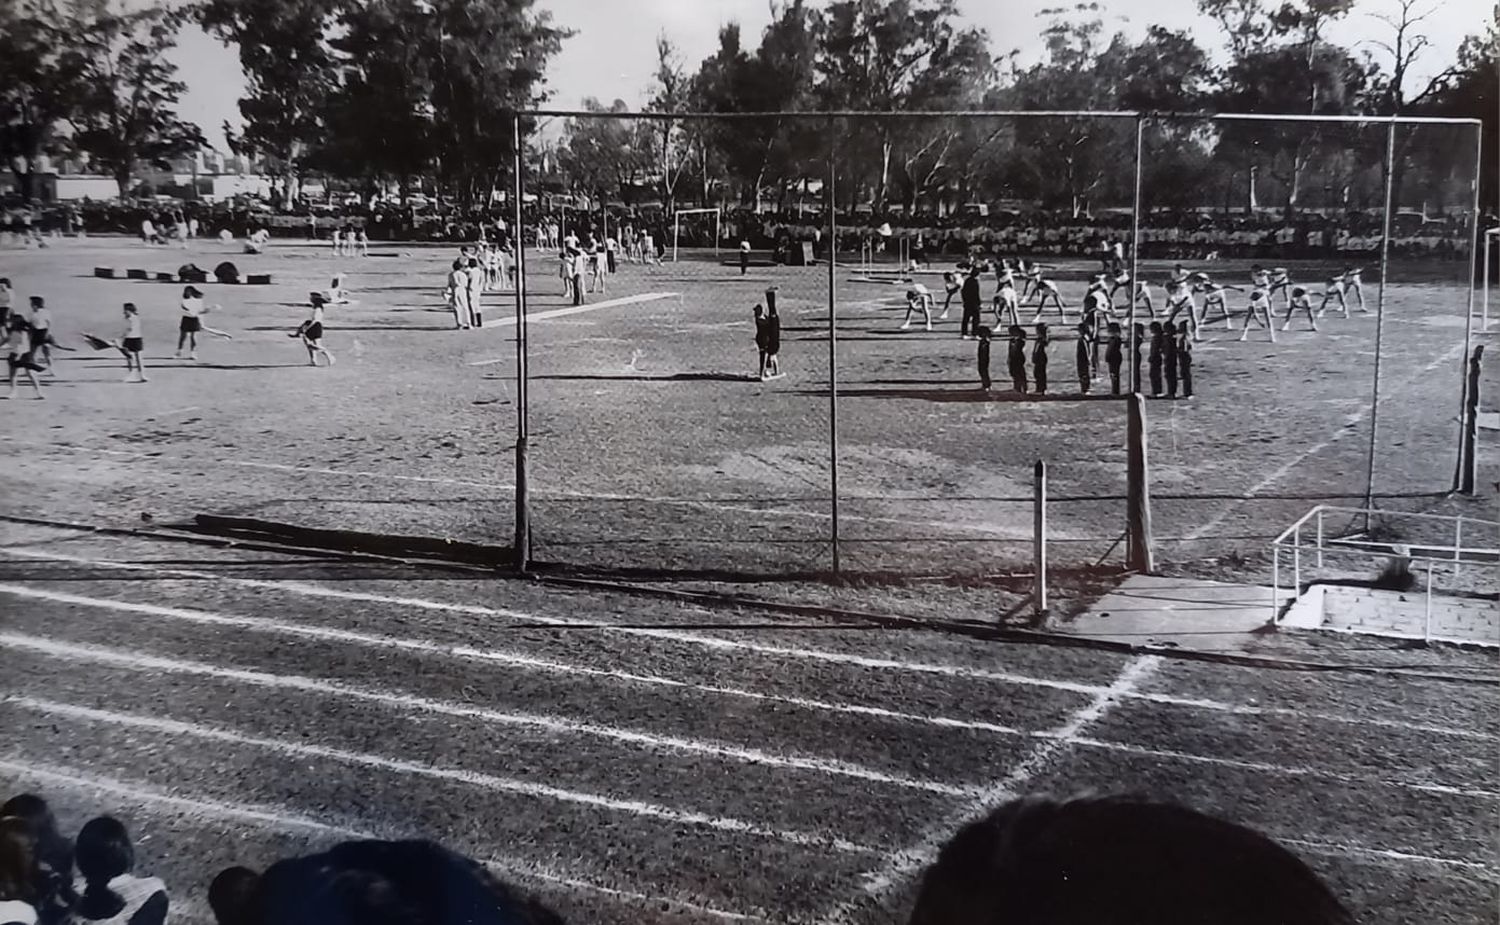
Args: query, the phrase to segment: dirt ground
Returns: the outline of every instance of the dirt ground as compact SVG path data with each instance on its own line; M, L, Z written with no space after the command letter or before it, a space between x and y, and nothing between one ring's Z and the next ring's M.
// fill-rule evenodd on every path
M98 523L180 522L207 512L315 526L506 544L512 539L516 416L514 296L489 294L482 331L454 331L440 292L452 248L380 244L371 257L335 259L327 246L275 241L266 255L241 256L215 241L186 252L117 239L93 239L0 253L0 271L15 281L17 299L45 294L64 345L40 403L23 386L7 407L8 512ZM553 260L532 251L528 265L532 524L535 559L608 574L678 581L759 581L832 567L827 268L752 267L747 276L701 253L658 269L625 264L584 311L566 310ZM841 568L887 587L876 603L918 606L930 579L972 582L1030 566L1033 462L1049 463L1051 561L1058 569L1123 561L1125 402L1109 398L1107 376L1079 396L1072 335L1055 314L1047 399L1008 392L1004 342L995 342L995 392L978 392L974 343L958 339L958 307L931 332L900 329L904 288L856 280L858 269L838 269L838 486ZM1324 317L1316 334L1299 320L1273 344L1259 331L1243 344L1221 324L1208 327L1195 355L1195 399L1147 402L1156 556L1162 566L1251 581L1267 579L1266 541L1317 502L1362 504L1372 415L1375 313ZM1378 504L1403 509L1493 510L1497 472L1488 431L1479 498L1444 500L1455 470L1466 298L1462 264L1396 267L1387 291L1374 481ZM211 324L234 333L233 341L206 338L195 362L173 357L179 284L93 279L93 266L171 271L188 259L208 268L227 256L247 272L271 272L274 286L206 286ZM345 272L357 303L328 310L326 343L339 362L315 370L290 332L304 316L307 291L325 286L334 271ZM117 333L123 300L142 306L150 383L126 386L119 356L87 349L77 332ZM782 379L757 382L750 308L774 284L783 321ZM1091 266L1074 261L1059 272L1064 300L1076 306ZM1243 262L1204 265L1227 282L1245 278ZM1328 267L1296 266L1295 279L1320 282ZM1495 363L1485 367L1486 408L1494 408ZM1366 274L1365 300L1373 309L1379 280ZM1143 277L1160 280L1167 266L1148 262ZM941 300L941 278L923 277Z

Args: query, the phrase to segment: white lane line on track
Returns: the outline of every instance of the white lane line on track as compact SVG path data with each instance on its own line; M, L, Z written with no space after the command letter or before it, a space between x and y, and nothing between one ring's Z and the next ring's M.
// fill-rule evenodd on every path
M0 634L0 647L29 650L66 660L112 664L132 670L175 672L368 700L403 707L611 739L649 748L707 754L728 759L865 779L880 783L959 796L971 796L980 790L974 786L957 786L885 773L839 761L808 756L777 755L718 743L668 737L554 717L507 713L410 695L370 690L317 679L183 661L144 653L105 649L22 634ZM1352 784L1388 787L1496 800L1500 794L1486 790L1376 778L1319 769L1240 760L1075 736L1065 743L1079 747L1139 755L1163 760L1215 765L1289 776L1311 776ZM909 717L861 707L860 715L888 716L1015 737L1054 739L1058 734L930 717ZM824 711L857 712L845 706L672 682L673 686L705 692L758 697ZM266 621L241 625L250 630L310 635L284 624ZM514 667L547 672L588 670L572 666L540 667L531 659ZM641 680L640 676L597 672L630 683ZM399 645L399 641L375 639L367 645ZM202 614L210 618L237 619L220 615ZM206 620L177 615L194 623ZM1118 696L1128 699L1132 692L1124 691Z
M0 703L35 713L87 723L96 723L263 750L289 757L319 759L415 777L447 781L496 792L587 807L591 809L780 842L797 846L853 854L878 854L880 849L827 834L769 828L742 819L715 815L637 800L616 798L463 769L422 764L389 757L311 744L247 735L221 728L92 708L26 696L6 696Z
M268 589L306 597L334 599L540 623L549 621L511 610L340 590L300 582L253 579L193 570L132 563L23 548L0 548L0 556L90 565L174 577L209 580L241 587ZM471 654L466 657L494 660L537 669L586 674L649 684L657 684L811 707L815 709L888 717L926 724L1018 735L1019 730L1001 725L939 717L926 717L878 709L774 696L728 688L705 686L652 676L642 676L542 661L501 650L490 650L485 654ZM1399 721L1340 716L1298 709L1260 707L1133 690L1125 695L1129 699L1208 711L1251 716L1284 716L1357 726L1366 726L1487 741L1500 741L1500 735ZM952 666L927 666L964 677L976 677L1008 683L1032 684L1090 696L1103 689L1100 685L1058 681L988 672L969 674L969 669ZM328 630L344 641L359 639L375 645L399 645L401 641ZM77 602L83 606L136 606L106 599L84 598ZM921 664L880 659L885 665L907 670L923 670ZM600 631L630 633L666 633L674 631L621 628ZM698 634L675 633L675 641L697 644ZM783 649L776 653L791 656L816 650ZM432 645L433 650L452 655L451 648ZM24 595L36 589L10 584ZM286 627L285 632L304 632L304 627ZM280 625L268 620L265 624L275 632ZM231 617L237 621L259 619Z
M1063 724L1035 744L1029 753L1003 778L983 790L974 798L928 829L915 845L890 854L880 867L866 874L857 895L833 908L822 920L828 923L844 923L863 905L884 900L892 890L934 860L941 848L960 827L986 815L1002 804L1021 795L1032 780L1086 728L1100 719L1118 703L1121 695L1135 688L1157 670L1161 661L1158 656L1139 656L1131 659L1112 683L1101 691L1087 704L1072 713Z
M1374 849L1361 846L1315 841L1291 837L1274 836L1276 841L1287 846L1294 846L1316 853L1338 857L1344 856L1381 862L1396 862L1402 864L1427 864L1442 868L1455 868L1482 874L1482 879L1492 883L1500 881L1500 871L1488 864L1467 860L1433 856L1385 849Z
M908 723L1020 736L1020 730L1002 725L944 717L912 714L880 708L769 694L737 688L698 684L654 675L642 675L544 660L502 650L483 650L442 645L424 641L374 636L347 631L283 623L253 617L228 617L191 611L72 596L75 604L215 625L233 626L250 630L407 651L487 662L528 670L579 675L615 681L748 699L768 703L779 703L811 710L895 720Z
M1275 483L1316 455L1351 432L1353 428L1369 414L1371 405L1363 404L1359 410L1346 416L1344 426L1335 431L1329 438L1292 458L1251 487L1239 501L1230 502L1217 514L1188 534L1181 542L1194 542L1210 534L1243 504L1255 498L1261 491ZM1423 368L1420 372L1406 379L1405 385L1410 385L1438 367L1451 362L1463 352L1464 345L1460 343Z
M200 818L249 822L280 831L309 831L345 839L387 839L420 836L425 833L379 832L327 823L278 808L185 797L166 793L145 786L77 771L4 759L0 757L0 773L62 789L81 791L89 795L103 794L148 808L160 807ZM594 893L644 906L659 907L664 904L686 911L729 921L768 922L765 917L718 909L699 902L665 895L652 895L608 887L552 871L534 864L506 858L480 859L496 873L552 888Z
M886 785L956 796L969 796L975 789L885 773L851 763L805 755L777 754L722 743L662 735L544 715L505 712L403 693L365 688L309 677L227 667L161 657L129 651L74 644L16 633L0 633L0 647L35 652L66 661L106 664L141 672L163 672L215 678L263 687L341 697L405 709L480 720L486 723L538 729L553 733L590 736L657 751L706 755L719 759L854 778Z

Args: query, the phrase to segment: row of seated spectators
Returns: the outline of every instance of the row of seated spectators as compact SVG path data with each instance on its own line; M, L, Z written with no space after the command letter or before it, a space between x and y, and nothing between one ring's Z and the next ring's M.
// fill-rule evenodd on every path
M1185 925L1209 921L1224 925L1354 925L1349 914L1314 872L1290 852L1255 831L1171 804L1130 797L1091 797L1062 802L1039 798L1015 800L957 831L924 873L910 925L996 925L1005 921L1033 925ZM218 925L562 925L557 913L501 881L484 865L429 841L346 841L320 853L279 860L261 872L240 865L220 871L208 884L207 899ZM0 925L165 925L169 910L168 888L161 880L135 874L133 847L125 826L110 815L92 819L72 842L60 834L52 813L42 798L25 793L0 807Z

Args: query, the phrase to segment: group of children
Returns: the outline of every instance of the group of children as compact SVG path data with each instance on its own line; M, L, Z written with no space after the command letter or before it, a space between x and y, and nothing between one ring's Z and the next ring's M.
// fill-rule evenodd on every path
M501 244L482 241L476 245L464 245L452 264L444 293L446 304L453 314L455 329L471 329L483 325L483 294L515 287L517 269L508 248Z
M1153 321L1148 327L1144 324L1136 324L1131 379L1122 378L1127 346L1121 324L1112 322L1107 325L1101 352L1093 327L1086 321L1078 323L1075 354L1080 394L1089 395L1099 374L1099 360L1102 353L1110 384L1110 395L1118 396L1133 382L1141 383L1142 348L1146 348L1151 398L1193 398L1192 358L1193 341L1186 325ZM1025 328L1017 323L1009 326L1008 368L1014 391L1020 394L1047 395L1049 352L1051 340L1047 323L1037 322L1030 352L1032 379L1027 378L1027 336ZM978 348L977 360L981 388L988 393L993 385L990 369L992 327L982 325L977 328Z
M331 230L331 241L335 257L369 257L369 239L367 233L363 227L357 229L351 226L347 226L341 231L338 227Z

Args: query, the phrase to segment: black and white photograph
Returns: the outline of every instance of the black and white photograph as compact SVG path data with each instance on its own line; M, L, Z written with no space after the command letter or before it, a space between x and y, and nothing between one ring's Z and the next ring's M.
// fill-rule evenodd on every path
M0 0L0 333L8 360L0 433L0 925L1492 925L1500 919L1500 2L1469 0Z

